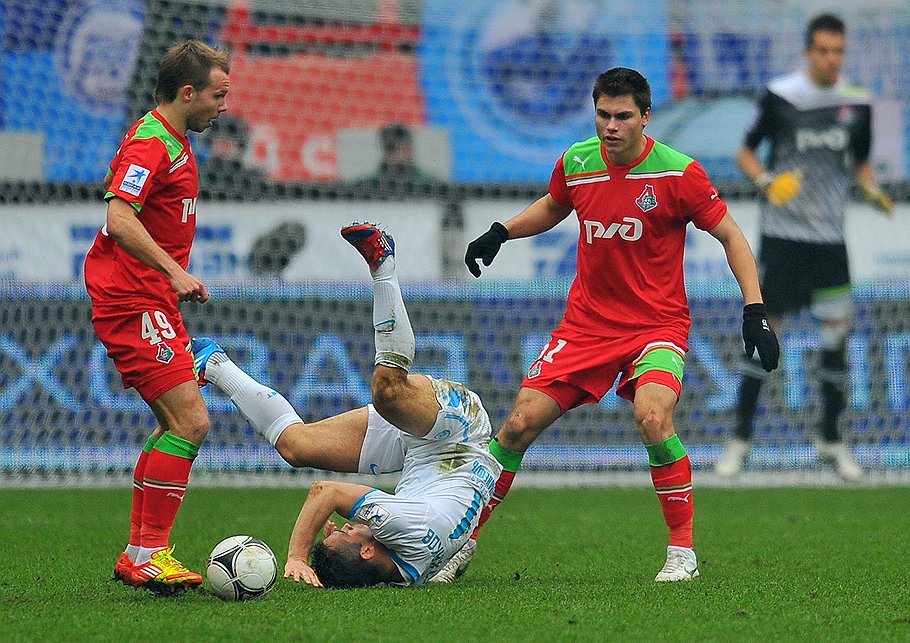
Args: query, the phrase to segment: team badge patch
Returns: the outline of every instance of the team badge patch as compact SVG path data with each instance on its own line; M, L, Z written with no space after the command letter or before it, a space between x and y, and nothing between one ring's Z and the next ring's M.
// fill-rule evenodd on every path
M358 510L357 514L365 524L376 527L381 526L391 515L387 509L373 503L362 505L361 510Z
M653 185L647 184L635 203L643 212L647 212L657 207L658 204Z
M528 379L533 379L540 375L541 371L541 362L537 360L531 367L528 372Z
M150 171L146 168L131 163L120 185L120 190L128 193L137 196L141 193L147 180L150 175Z
M156 360L162 363L167 364L172 360L175 354L173 350L163 342L158 344L158 353L156 357Z

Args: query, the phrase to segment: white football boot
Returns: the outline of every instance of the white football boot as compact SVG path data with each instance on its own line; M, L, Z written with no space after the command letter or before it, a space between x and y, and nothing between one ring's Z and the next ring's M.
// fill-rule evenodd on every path
M724 451L716 463L715 467L715 471L718 475L726 477L731 477L740 473L751 448L751 442L738 438L732 438L728 442Z
M699 576L697 561L694 549L675 546L668 546L667 551L667 559L665 564L655 578L655 582L664 582L687 581L693 580Z
M477 541L473 539L468 539L464 545L440 570L436 575L429 579L428 583L451 583L466 572L477 546Z
M821 440L816 442L818 458L823 461L833 463L837 474L843 479L847 481L853 482L861 480L864 476L864 472L855 459L849 448L843 441L833 442L828 442Z

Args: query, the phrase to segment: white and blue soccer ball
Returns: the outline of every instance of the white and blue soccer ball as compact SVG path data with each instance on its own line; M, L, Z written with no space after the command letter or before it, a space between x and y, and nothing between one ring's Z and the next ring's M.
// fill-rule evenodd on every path
M254 537L243 535L227 537L217 544L209 556L206 575L211 591L220 598L227 601L251 600L263 596L271 590L276 583L278 571L277 561L271 549L262 541Z

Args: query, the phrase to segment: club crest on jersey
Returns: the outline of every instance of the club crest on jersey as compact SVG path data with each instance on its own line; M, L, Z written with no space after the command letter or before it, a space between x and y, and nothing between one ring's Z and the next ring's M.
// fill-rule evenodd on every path
M121 190L137 197L141 192L150 174L148 169L131 163L120 185Z
M657 207L658 203L653 186L650 184L646 184L644 190L635 202L638 207L644 212L647 212Z
M169 346L162 342L158 344L158 353L156 357L156 360L162 363L167 364L172 360L175 354L173 350Z
M528 379L533 379L540 375L541 371L541 367L542 365L540 361L536 361L531 367L528 372Z
M852 106L844 105L839 109L836 119L839 124L845 126L852 126L857 119L856 112Z

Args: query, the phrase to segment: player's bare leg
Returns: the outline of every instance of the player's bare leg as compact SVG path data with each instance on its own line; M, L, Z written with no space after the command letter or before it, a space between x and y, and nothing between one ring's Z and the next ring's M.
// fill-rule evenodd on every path
M639 431L648 453L651 477L670 535L666 563L654 579L659 582L691 580L699 576L693 544L692 528L693 524L693 501L691 464L685 449L675 432L672 416L677 402L677 392L663 384L651 381L637 385L634 403L634 414Z

